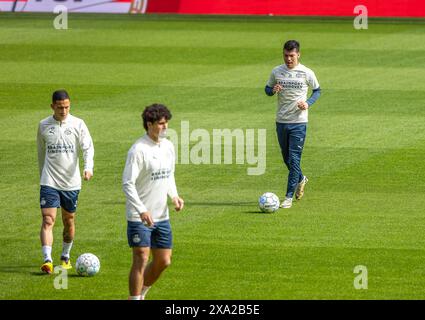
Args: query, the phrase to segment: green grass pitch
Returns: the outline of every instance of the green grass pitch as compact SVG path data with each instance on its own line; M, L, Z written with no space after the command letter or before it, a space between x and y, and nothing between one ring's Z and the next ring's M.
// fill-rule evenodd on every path
M52 15L1 14L0 18L0 211L0 299L127 299L131 253L126 240L125 200L121 187L121 177L128 148L143 132L140 117L143 107L156 101L169 105L174 115L169 127L180 132L180 121L189 121L191 129L267 129L267 167L264 175L247 176L248 164L207 165L179 164L175 170L179 193L186 201L186 209L180 213L171 212L175 243L172 264L149 293L148 299L425 299L425 126L425 21L370 20L368 30L355 30L351 19L246 18L148 16L70 15L68 30L54 30ZM39 238L41 219L38 202L39 182L35 140L38 121L50 114L49 101L52 91L62 87L69 90L72 100L72 113L86 121L95 142L95 177L88 183L84 182L80 197L72 259L85 252L92 252L100 258L102 271L94 278L77 277L73 268L68 279L68 289L56 290L53 285L55 276L40 275L41 253ZM257 198L268 190L283 198L287 174L282 162L275 133L274 118L276 100L265 95L263 89L272 68L282 63L281 48L283 41L298 38L302 47L301 62L315 71L322 88L322 96L310 111L310 120L302 163L304 172L310 179L304 198L289 210L267 215L258 213ZM356 290L354 268L359 265L367 266L368 289ZM54 230L53 258L58 262L61 249L62 222L59 217Z

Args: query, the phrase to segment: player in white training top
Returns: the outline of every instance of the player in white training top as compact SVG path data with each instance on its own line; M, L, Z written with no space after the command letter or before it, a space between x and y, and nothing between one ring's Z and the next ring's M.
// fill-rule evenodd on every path
M283 208L291 208L294 193L298 201L303 197L305 185L308 181L307 177L303 175L300 162L305 140L308 118L308 110L319 97L321 93L319 83L313 71L300 63L300 44L295 40L289 40L284 45L283 50L284 64L278 66L273 69L266 86L265 91L267 95L272 96L278 93L278 103L276 115L276 127L277 135L283 159L289 171L285 199L280 206ZM308 88L312 88L312 95L307 99Z
M122 180L124 192L126 196L127 238L133 254L133 261L129 277L129 300L143 300L148 290L156 281L164 270L170 265L172 250L172 233L169 218L169 212L167 204L167 195L172 200L176 211L182 210L185 202L178 195L174 178L175 162L174 145L165 137L168 123L172 116L167 107L160 104L155 104L146 107L142 115L143 123L146 133L133 144L128 153ZM152 261L148 263L150 254L152 252Z
M70 109L70 99L68 94L64 89L53 92L51 107L53 111L52 115L40 121L37 134L38 158L40 173L40 204L42 216L42 222L40 237L44 262L41 268L42 272L50 274L53 270L52 248L53 240L53 229L57 212L57 208L61 207L62 218L64 226L63 233L63 248L61 258L61 264L64 269L71 269L70 253L75 233L75 227L74 220L79 192L81 188L81 181L79 165L79 150L83 152L84 166L83 178L89 181L93 175L93 167L94 147L89 131L83 120L73 116L69 113Z

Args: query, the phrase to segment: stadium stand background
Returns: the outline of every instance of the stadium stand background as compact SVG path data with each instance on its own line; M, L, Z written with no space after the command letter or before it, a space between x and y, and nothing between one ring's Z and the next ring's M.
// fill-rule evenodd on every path
M425 0L300 0L296 1L278 0L154 0L112 0L108 1L102 0L0 0L0 11L32 12L52 12L56 5L65 5L70 12L83 12L140 13L160 13L181 14L256 15L321 16L354 16L354 8L359 5L363 5L367 7L369 17L404 17L421 18L425 17Z

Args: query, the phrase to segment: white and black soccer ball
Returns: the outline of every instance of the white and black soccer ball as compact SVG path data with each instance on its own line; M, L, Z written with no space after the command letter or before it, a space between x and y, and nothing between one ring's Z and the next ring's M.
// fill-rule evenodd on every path
M267 192L262 195L259 198L258 202L260 210L265 213L272 213L278 210L279 208L280 202L278 197L275 193Z
M76 270L79 276L93 276L97 274L99 272L100 268L100 262L98 258L98 257L91 253L84 253L79 256L76 262Z

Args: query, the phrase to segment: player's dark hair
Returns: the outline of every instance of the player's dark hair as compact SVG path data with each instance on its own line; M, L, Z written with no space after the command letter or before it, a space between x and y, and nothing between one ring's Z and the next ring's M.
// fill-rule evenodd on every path
M286 42L283 47L284 50L291 51L295 49L298 53L300 49L300 45L298 41L294 40L290 40Z
M68 96L68 92L62 89L55 91L52 95L52 103L55 103L56 101L70 99L69 94Z
M156 103L146 107L142 114L143 124L144 127L147 132L148 128L147 123L149 122L153 123L160 120L164 117L168 122L172 117L172 115L168 108L164 105Z

